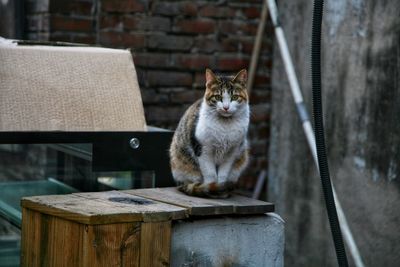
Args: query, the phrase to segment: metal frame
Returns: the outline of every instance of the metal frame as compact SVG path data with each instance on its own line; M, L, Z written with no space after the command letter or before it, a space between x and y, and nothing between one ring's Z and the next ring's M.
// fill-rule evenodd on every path
M2 131L0 134L0 144L45 144L68 143L88 143L92 144L92 167L93 171L134 171L155 170L155 186L160 187L173 186L174 184L170 168L168 150L174 132L169 131L132 132L118 131L87 132L47 131L23 131L19 132L11 131ZM135 145L132 145L131 140L135 138Z

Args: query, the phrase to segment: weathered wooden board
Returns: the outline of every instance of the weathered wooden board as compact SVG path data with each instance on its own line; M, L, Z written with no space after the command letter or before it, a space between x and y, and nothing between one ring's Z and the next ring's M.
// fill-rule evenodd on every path
M23 221L22 225L21 248L21 266L40 266L41 261L40 257L40 253L37 252L41 250L42 243L40 237L45 233L42 233L41 224L41 213L33 211L23 208L22 211L22 217Z
M81 250L83 251L82 266L104 267L113 266L120 266L135 267L139 266L141 234L141 223L137 222L132 223L122 223L102 225L90 225L86 229Z
M74 193L73 195L81 197L90 200L96 201L96 203L101 203L105 205L124 210L129 213L140 213L142 217L142 221L164 221L182 219L187 217L186 209L178 206L168 204L163 202L152 200L147 198L139 197L135 197L130 194L125 193L120 191L108 191L106 192L82 193Z
M167 222L162 222L142 223L141 229L140 262L140 267L146 267L150 266L155 267L161 267L170 266L170 255L171 233L171 221L165 221Z
M97 267L120 266L139 266L141 231L141 222L109 224L103 225L86 225L61 218L41 213L24 208L23 213L21 266L63 266L67 267L72 266L80 266L84 267L89 266Z
M218 215L241 214L260 214L274 211L274 205L271 203L261 201L237 195L234 195L226 199L211 199L194 197L188 196L178 190L174 187L167 188L158 188L144 189L128 190L122 191L125 193L143 197L170 204L187 208L188 215L199 215L203 216L208 215Z
M146 198L171 204L186 208L189 215L218 215L233 214L234 212L233 206L229 203L221 203L219 200L202 198L188 196L180 192L174 187L172 188L164 188L144 189L128 190L122 191L125 193Z
M122 222L145 221L163 221L171 219L181 219L186 217L185 208L179 207L156 201L138 197L134 198L130 195L115 191L108 192L90 193L85 193L66 195L42 196L23 198L20 204L24 207L47 214L86 224L102 224Z
M81 249L84 232L84 225L65 220L52 216L45 215L35 211L30 210L23 208L23 215L21 257L21 266L81 266L80 262L83 257Z
M238 195L233 195L229 198L220 200L221 203L229 203L233 205L234 210L234 214L261 214L274 211L274 204L242 196Z

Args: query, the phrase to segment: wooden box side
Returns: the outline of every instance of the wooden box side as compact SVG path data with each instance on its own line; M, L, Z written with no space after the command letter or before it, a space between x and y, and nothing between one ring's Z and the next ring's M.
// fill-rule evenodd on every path
M22 217L22 232L21 255L21 266L27 266L31 267L38 266L82 266L83 251L82 250L83 245L84 225L65 220L23 208Z
M171 230L171 221L157 222L139 222L104 224L93 225L83 224L58 217L23 208L21 259L21 266L64 266L91 267L126 266L130 267L169 266L170 262Z

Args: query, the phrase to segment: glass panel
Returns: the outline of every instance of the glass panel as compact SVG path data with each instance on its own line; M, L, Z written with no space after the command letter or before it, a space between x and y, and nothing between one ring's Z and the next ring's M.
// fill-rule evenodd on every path
M155 172L151 170L145 171L130 171L92 172L92 145L87 143L79 144L0 144L0 266L19 266L20 240L21 210L20 199L26 196L60 194L66 194L76 192L86 192L154 187L155 183Z

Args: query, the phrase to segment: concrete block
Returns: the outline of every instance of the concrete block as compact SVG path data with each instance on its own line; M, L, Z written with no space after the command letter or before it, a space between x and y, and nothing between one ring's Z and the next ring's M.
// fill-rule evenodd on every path
M217 267L221 266L244 267L282 267L284 263L283 257L284 247L284 222L276 213L268 213L263 215L240 217L229 217L229 216L191 220L181 220L173 222L172 230L171 253L171 267Z

